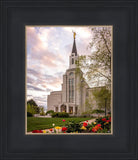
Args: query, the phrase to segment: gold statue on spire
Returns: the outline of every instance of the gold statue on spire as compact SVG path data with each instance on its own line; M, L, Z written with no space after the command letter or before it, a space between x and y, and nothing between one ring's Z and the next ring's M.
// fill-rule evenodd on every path
M74 40L76 37L76 32L72 31L73 33Z

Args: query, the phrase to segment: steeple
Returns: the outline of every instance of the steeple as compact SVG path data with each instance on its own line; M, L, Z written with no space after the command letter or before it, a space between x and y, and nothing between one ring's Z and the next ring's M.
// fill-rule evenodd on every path
M74 40L73 45L72 52L69 59L69 68L76 68L76 62L79 56L77 53L76 44L75 40L76 36L76 34L77 33L73 32L73 38Z
M75 43L76 34L77 33L73 32L74 41L73 44L72 53L76 53L75 54L76 57L77 55L76 42Z

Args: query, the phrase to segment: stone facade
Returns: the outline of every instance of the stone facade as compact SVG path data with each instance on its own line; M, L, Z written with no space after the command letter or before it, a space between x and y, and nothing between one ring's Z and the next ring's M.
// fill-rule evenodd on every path
M92 89L90 88L86 82L83 77L83 73L81 70L79 74L76 74L76 65L75 61L77 60L79 56L77 53L75 39L74 37L74 40L72 52L69 58L69 70L68 68L63 76L63 80L62 89L61 91L55 91L50 93L47 98L47 110L53 110L56 112L67 112L67 113L80 115L82 112L86 112L87 110L87 108L85 104L86 102L86 98L87 100L90 95L92 98L91 91ZM96 107L96 104L95 105Z

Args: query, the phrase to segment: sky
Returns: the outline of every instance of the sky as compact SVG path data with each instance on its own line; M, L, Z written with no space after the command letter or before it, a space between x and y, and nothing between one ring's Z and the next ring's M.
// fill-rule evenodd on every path
M73 35L72 31L76 32L76 43L77 51L79 55L87 55L91 54L91 49L87 47L92 38L92 34L90 28L87 26L83 27L67 26L69 27L59 26L55 26L57 27L51 26L26 26L26 34L27 61L27 100L32 99L34 99L39 106L43 106L47 109L47 95L49 95L51 91L57 91L61 90L61 85L63 81L63 75L68 68L69 66L69 57L71 53L73 44Z

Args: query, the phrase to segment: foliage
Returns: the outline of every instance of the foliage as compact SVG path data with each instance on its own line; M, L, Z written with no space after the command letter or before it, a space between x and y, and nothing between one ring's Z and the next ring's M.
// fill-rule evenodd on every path
M27 117L32 117L34 115L32 113L28 112L27 113Z
M38 107L36 106L32 106L34 105L27 104L27 112L29 112L33 114L37 114L38 112Z
M111 111L109 111L108 114L111 114Z
M35 106L38 106L36 102L32 99L31 99L27 101L27 105L28 104Z
M110 90L105 87L100 87L102 88L98 88L92 91L94 98L95 99L98 106L99 111L100 110L104 108L105 108L105 101L106 103L106 108L109 109L110 109L111 101L111 94Z
M111 131L111 117L105 116L106 117L101 117L97 119L96 118L96 123L99 124L101 124L101 126L103 129L104 130L99 132L102 133L112 132Z
M111 27L90 27L90 28L92 32L92 37L91 42L90 42L88 47L93 51L92 54L86 57L87 56L80 56L78 61L76 63L78 67L79 68L85 72L85 76L89 81L96 82L98 83L99 79L101 81L106 81L103 83L108 84L112 83L111 82L111 54L112 50L111 43L111 38L112 31ZM78 69L77 71L79 71Z
M33 99L32 99L28 101L27 102L27 111L33 114L37 114L40 113L40 108L39 107Z
M94 121L95 122L89 123L89 118L64 118L66 119L58 118L49 118L43 119L45 118L29 117L27 119L27 125L28 123L27 129L28 131L32 131L32 133L93 133L111 133L111 118L110 116L106 116L106 117L99 118ZM45 129L48 128L48 130L42 130Z
M91 113L93 109L93 105L92 101L93 103L92 96L90 96L86 98L85 102L85 106L86 110L85 114L91 114Z
M45 115L44 108L42 105L40 108L40 115L43 116Z
M63 118L66 120L65 122L61 121L64 119L62 118L47 118L31 117L27 117L27 130L28 132L33 130L37 130L46 129L53 128L53 124L55 124L57 126L65 126L65 123L68 123L70 121L75 121L77 123L83 121L85 121L91 119L90 117L88 118L89 117L85 118Z
M96 109L92 111L92 113L96 113L97 114L102 113L106 112L105 111L97 109Z
M55 117L64 117L62 118L67 117L65 118L69 117L69 114L65 112L54 112L54 114L53 112L51 116L54 118Z
M67 129L66 132L68 133L72 132L76 132L80 133L81 131L81 126L82 126L80 122L76 122L72 120L73 121L70 121L67 123L65 125Z
M54 113L54 111L53 110L49 110L46 112L46 116L47 114L51 114L50 115Z

